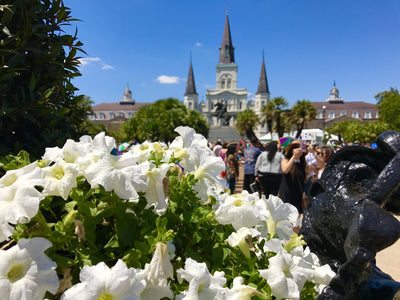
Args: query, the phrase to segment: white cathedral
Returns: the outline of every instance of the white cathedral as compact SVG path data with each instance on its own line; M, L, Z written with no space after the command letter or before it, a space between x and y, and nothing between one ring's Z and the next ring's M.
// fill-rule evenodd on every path
M216 89L208 89L206 95L206 102L202 101L199 104L194 79L192 62L190 61L186 90L184 97L184 105L191 110L197 110L204 114L211 128L220 127L233 127L238 113L247 109L253 110L260 118L262 114L262 107L267 104L270 99L270 94L267 79L264 59L263 57L257 92L254 99L247 100L248 94L246 88L237 88L238 66L235 62L234 55L235 48L233 48L228 15L226 14L222 43L219 49L219 62L216 68ZM254 130L256 135L260 136L267 133L267 126L263 125ZM224 108L229 117L225 118L217 113L217 108Z

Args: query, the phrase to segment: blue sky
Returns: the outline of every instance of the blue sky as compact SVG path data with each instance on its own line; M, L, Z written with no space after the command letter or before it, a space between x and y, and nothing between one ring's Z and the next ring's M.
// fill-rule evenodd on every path
M136 102L153 102L159 99L174 97L183 101L191 53L196 87L200 100L205 99L206 89L215 88L216 72L225 19L225 13L228 8L232 39L235 50L235 61L238 65L238 88L246 88L250 98L256 93L261 67L263 51L271 97L284 96L291 106L298 100L323 101L327 99L334 80L344 101L362 101L375 103L374 95L391 87L400 88L400 0L233 0L229 1L157 0L64 0L64 4L72 10L72 17L82 20L73 24L67 31L78 29L78 37L87 53L80 68L82 76L74 80L74 85L79 89L78 94L86 94L97 104L107 102L119 102L128 83Z

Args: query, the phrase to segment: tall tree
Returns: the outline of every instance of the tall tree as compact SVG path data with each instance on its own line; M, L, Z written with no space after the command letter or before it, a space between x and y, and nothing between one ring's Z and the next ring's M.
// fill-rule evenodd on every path
M82 135L91 101L81 96L75 96L76 89L71 82L74 77L82 75L78 72L79 61L76 55L78 51L83 51L76 35L65 34L63 27L71 25L72 19L70 9L64 6L62 0L5 0L1 2L0 17L0 69L0 155L17 152L21 150L28 150L34 158L43 153L45 146L54 146L62 143L68 138L76 138Z
M290 119L291 123L296 125L296 127L297 133L295 138L298 139L300 136L302 131L307 123L308 123L315 118L317 114L317 110L315 108L311 103L309 100L303 99L305 100L298 100L295 104L291 109L290 112Z
M391 88L390 91L384 91L374 96L377 101L377 105L379 109L379 120L380 120L388 124L392 130L400 131L400 117L399 119L400 111L400 95L398 89Z
M188 126L193 128L198 133L208 138L209 129L206 118L200 113L196 111L189 111L178 99L172 98L161 99L151 104L144 106L137 111L133 117L124 122L121 126L119 135L126 140L138 139L141 142L147 139L154 141L160 141L167 142L172 140L179 134L174 131L174 129L179 126Z
M273 111L273 104L272 102L268 102L267 104L262 107L262 114L263 120L261 121L261 125L267 124L268 131L271 135L272 137L273 127L274 114Z
M242 135L246 134L247 138L250 139L253 137L257 138L254 132L254 128L260 123L259 115L258 117L253 110L249 109L242 111L237 114L236 122L235 126L240 135Z
M273 122L274 120L276 124L276 130L278 134L279 137L282 137L284 133L284 126L282 126L281 119L284 108L288 107L289 105L285 98L281 96L273 98L267 105L268 107L266 110L272 113L273 118Z

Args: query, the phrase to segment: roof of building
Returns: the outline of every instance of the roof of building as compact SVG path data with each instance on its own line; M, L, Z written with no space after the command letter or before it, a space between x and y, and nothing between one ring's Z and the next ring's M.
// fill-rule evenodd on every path
M115 103L103 103L92 106L92 110L93 112L98 111L136 111L140 108L150 103L145 103L125 104L121 104L118 102Z
M376 105L372 103L369 103L361 101L348 101L346 102L337 103L325 102L311 102L312 105L318 110L322 110L324 105L326 110L326 111L333 110L364 110L377 111Z

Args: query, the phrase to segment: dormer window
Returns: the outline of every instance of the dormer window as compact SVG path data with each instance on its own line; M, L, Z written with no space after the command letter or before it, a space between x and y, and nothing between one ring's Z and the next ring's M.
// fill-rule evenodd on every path
M99 114L99 118L100 120L104 120L105 118L105 114L101 112Z
M330 119L334 119L335 117L335 113L333 112L329 112L329 114L328 118Z
M346 111L341 111L340 116L345 116L347 114Z
M353 111L352 114L352 118L358 119L359 118L359 114L358 111Z
M110 113L109 114L110 119L114 119L115 117L115 113L112 112Z
M364 117L364 118L369 119L373 118L372 117L372 115L370 111L366 111Z
M123 112L119 112L118 114L120 117L124 117L124 113Z

